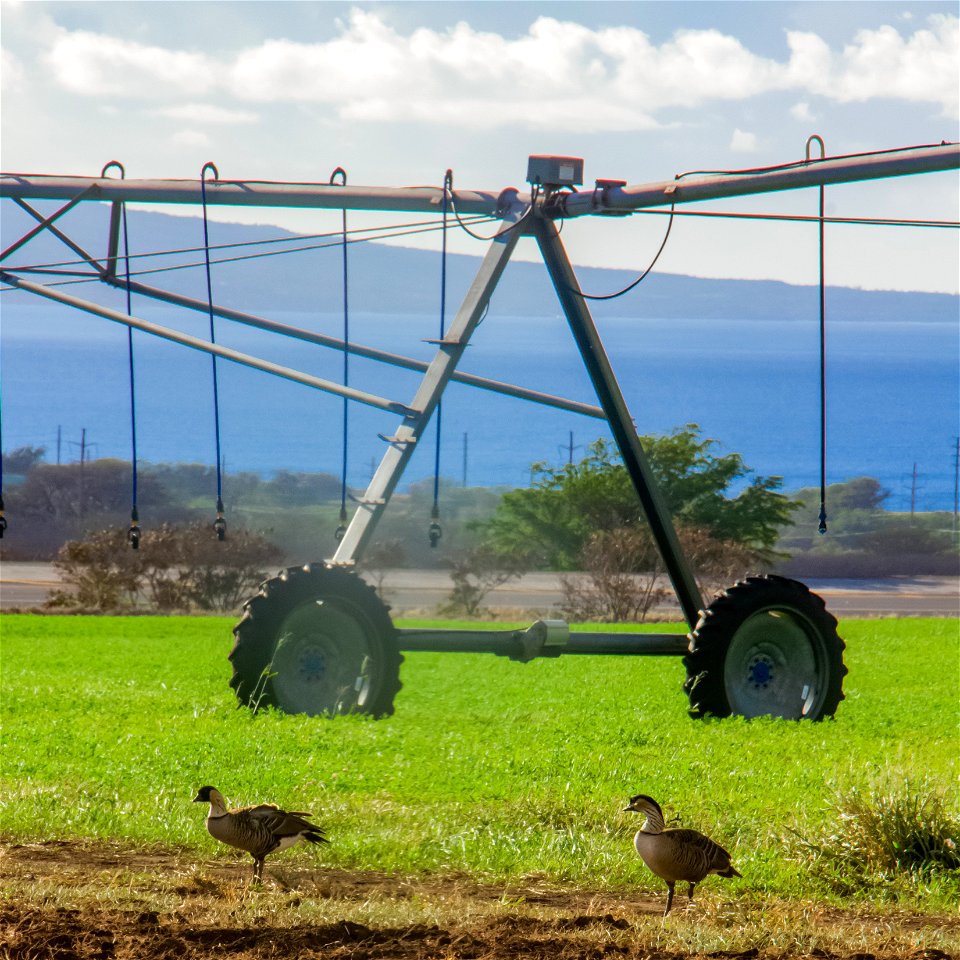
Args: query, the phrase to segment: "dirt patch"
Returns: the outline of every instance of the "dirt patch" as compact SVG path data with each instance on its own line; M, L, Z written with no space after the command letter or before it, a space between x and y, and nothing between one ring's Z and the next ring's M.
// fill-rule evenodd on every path
M0 861L0 957L4 960L191 960L216 956L235 960L341 958L353 960L575 960L680 960L687 957L762 960L809 957L823 960L948 960L960 941L960 918L952 915L884 914L818 909L811 905L745 905L708 898L664 921L662 900L627 898L608 891L557 888L533 879L516 886L483 884L466 877L408 878L370 872L354 872L276 863L262 888L250 888L247 861L198 860L194 851L130 848L119 845L52 842L7 845Z

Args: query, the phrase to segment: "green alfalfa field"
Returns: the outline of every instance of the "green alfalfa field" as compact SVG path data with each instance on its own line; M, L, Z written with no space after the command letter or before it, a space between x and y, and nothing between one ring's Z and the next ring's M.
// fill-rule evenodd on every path
M956 858L958 746L958 628L948 619L856 619L841 623L849 672L836 718L819 723L758 719L690 720L681 688L683 668L676 658L566 657L520 664L487 655L409 654L392 718L313 718L239 709L229 686L230 618L2 616L2 744L2 924L8 943L30 942L72 917L74 957L103 951L82 918L116 931L113 956L123 956L121 931L147 918L165 928L167 949L129 956L189 956L206 943L196 930L271 931L280 956L289 935L317 937L287 947L302 956L580 956L599 943L628 956L764 951L779 955L937 955L960 948L960 872ZM669 820L705 831L730 851L743 879L704 881L691 910L680 893L671 919L661 920L664 887L634 855L631 839L640 822L622 807L638 791L658 798ZM202 806L190 801L203 784L214 784L235 804L269 801L313 813L329 834L330 845L269 857L263 889L248 887L251 860L217 845L206 833ZM929 853L890 867L858 833L858 817L897 843L929 844ZM256 937L233 950L237 957L272 956ZM428 931L393 942L384 931ZM557 944L537 949L548 931Z

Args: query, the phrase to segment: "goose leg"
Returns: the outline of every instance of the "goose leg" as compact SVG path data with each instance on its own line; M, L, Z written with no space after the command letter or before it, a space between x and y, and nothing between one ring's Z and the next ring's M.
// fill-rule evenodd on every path
M254 877L254 883L262 883L262 874L264 863L264 858L255 858Z
M667 881L668 891L668 895L664 917L668 915L671 909L674 893L675 882L671 881Z
M693 901L693 895L694 891L695 883L691 882L689 884L688 894L689 902L692 903Z

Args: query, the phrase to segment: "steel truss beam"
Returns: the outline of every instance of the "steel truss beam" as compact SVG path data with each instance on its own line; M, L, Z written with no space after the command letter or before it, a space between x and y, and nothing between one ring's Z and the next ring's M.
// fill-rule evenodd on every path
M142 331L164 339L293 381L387 411L404 414L412 413L411 408L400 402L383 398L269 362L211 342L200 339L173 329L108 308L43 285L24 280L6 271L0 271L0 281L16 288Z
M670 514L659 492L646 456L639 441L636 429L577 280L553 221L537 216L532 229L579 350L616 442L685 616L691 627L696 623L703 603L695 577L680 548Z
M372 537L375 527L397 485L419 439L423 434L446 386L451 378L471 336L483 317L492 294L522 233L524 210L515 208L513 218L493 240L461 305L443 340L437 343L438 348L410 405L416 413L408 415L388 441L389 445L331 561L338 564L352 563L359 557Z
M423 361L306 330L233 309L214 305L212 311L215 316L274 333L407 369L425 372L430 364ZM599 407L467 373L455 371L450 378L462 384L599 419L605 419L605 415ZM212 309L206 302L134 281L127 282L122 278L113 278L105 281L120 289L129 288L131 292L206 314Z
M626 213L636 209L859 181L960 169L960 144L946 144L805 161L793 165L736 173L699 174L653 184L610 186L560 194L550 212L555 216L569 217L607 213ZM443 188L394 188L208 179L205 184L207 206L252 206L345 209L440 213L443 202ZM0 197L71 200L82 194L84 200L201 205L201 186L198 180L127 180L6 173L0 175ZM515 203L528 204L531 198L510 188L500 192L456 189L452 195L459 213L508 217Z

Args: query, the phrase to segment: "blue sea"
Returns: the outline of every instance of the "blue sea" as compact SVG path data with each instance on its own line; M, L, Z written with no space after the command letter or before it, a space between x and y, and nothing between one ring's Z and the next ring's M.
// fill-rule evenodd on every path
M785 490L819 485L819 337L816 322L769 320L720 321L601 318L597 322L639 433L660 433L693 422L718 443L717 452L737 451L757 474L783 476ZM846 320L828 326L827 407L828 483L868 474L890 490L889 509L942 510L953 510L960 392L960 342L957 325L943 322ZM91 456L129 458L131 446L126 328L105 320L5 293L2 302L2 447L45 446L48 460L56 461L58 430L62 461L77 460L83 431ZM603 422L452 383L442 403L441 474L455 484L520 486L529 483L533 462L562 463L608 432ZM218 361L222 455L227 472L292 470L340 473L342 400L223 360ZM214 429L210 357L136 331L134 335L138 447L141 461L214 462ZM597 403L563 317L490 316L482 323L460 369L591 403ZM329 379L341 379L343 355L217 319L217 342ZM432 357L436 319L356 313L351 320L352 340L424 359ZM398 416L353 403L350 409L348 481L362 489L384 449L376 434L393 434ZM350 384L405 403L413 397L418 374L351 357ZM133 313L202 337L207 333L207 317L140 301ZM432 426L400 486L432 476L435 447ZM339 336L340 317L282 312L272 319Z

